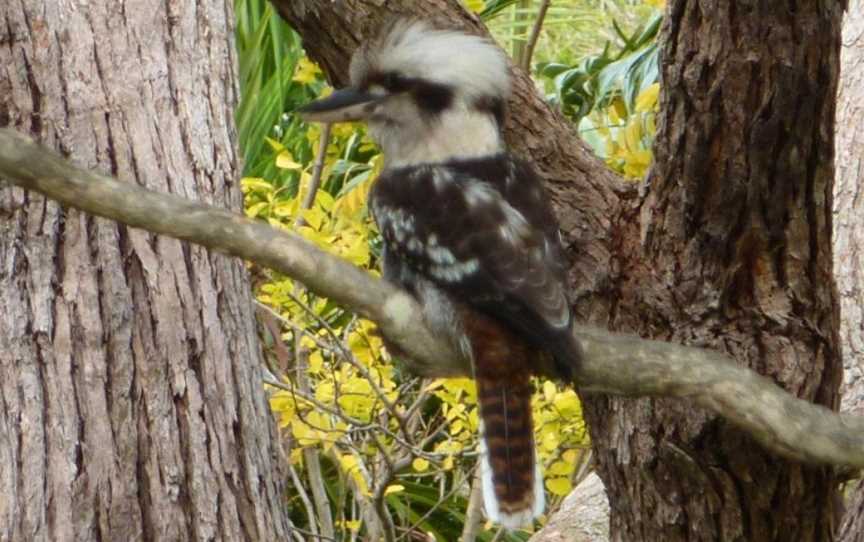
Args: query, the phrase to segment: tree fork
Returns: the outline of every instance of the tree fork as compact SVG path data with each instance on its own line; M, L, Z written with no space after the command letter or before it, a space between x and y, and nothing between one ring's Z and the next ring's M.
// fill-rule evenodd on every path
M835 408L839 378L836 301L830 269L833 108L837 77L840 21L845 2L792 2L706 3L670 0L663 32L661 110L653 173L639 195L591 158L562 117L548 109L522 70L514 70L514 94L504 134L513 150L537 164L552 194L573 263L570 280L577 317L605 328L714 348L767 375L797 395ZM780 539L831 539L837 482L832 471L773 460L739 432L703 412L693 412L680 403L585 396L585 411L601 472L612 502L612 533L625 540ZM349 0L335 4L303 0L272 0L279 11L302 36L308 54L320 63L335 84L343 84L351 51L394 14L445 19L447 24L482 33L482 25L455 0L388 2Z

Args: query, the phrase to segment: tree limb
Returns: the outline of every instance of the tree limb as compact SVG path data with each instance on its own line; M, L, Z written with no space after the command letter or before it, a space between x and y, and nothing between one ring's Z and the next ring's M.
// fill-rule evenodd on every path
M405 361L411 371L428 376L468 375L468 364L451 347L428 332L416 302L407 293L317 248L297 236L220 209L152 191L74 166L57 154L8 128L0 131L0 174L15 184L81 210L132 226L182 239L277 270L305 284L313 292L326 297L376 322L386 338L410 357ZM737 365L721 353L611 333L581 326L575 332L584 349L584 362L575 370L579 391L634 396L644 395L688 398L744 429L767 448L783 456L800 461L864 468L864 417L837 414L824 407L795 398L761 375Z

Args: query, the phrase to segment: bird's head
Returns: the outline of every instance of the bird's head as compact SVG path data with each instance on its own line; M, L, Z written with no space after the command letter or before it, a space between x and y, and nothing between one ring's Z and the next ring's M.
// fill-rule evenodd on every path
M399 166L489 155L501 151L500 126L510 88L509 73L504 53L489 40L457 31L436 29L419 20L401 19L389 26L378 37L363 45L353 55L350 66L350 86L305 106L298 111L305 120L322 122L364 121L369 124L371 136L382 146L388 166Z

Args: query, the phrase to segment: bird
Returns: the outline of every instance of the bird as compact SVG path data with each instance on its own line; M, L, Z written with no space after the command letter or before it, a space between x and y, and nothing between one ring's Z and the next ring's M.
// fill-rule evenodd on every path
M527 525L544 512L545 502L542 473L534 441L531 405L532 375L545 375L570 382L581 357L580 345L573 335L573 315L567 295L567 260L551 202L533 165L509 152L502 134L511 88L511 78L506 55L492 40L458 30L438 27L420 19L399 18L386 25L377 36L362 44L352 55L349 71L350 85L297 110L306 121L326 122L363 121L383 152L384 167L370 190L369 205L383 240L383 277L412 294L420 304L428 328L469 359L477 388L480 419L480 469L483 499L487 518L512 530Z

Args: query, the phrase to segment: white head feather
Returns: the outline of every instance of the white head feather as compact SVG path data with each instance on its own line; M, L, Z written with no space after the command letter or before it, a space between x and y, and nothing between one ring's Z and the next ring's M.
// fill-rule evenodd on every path
M383 147L386 166L402 166L443 162L454 159L493 155L503 148L497 119L487 106L497 103L503 108L510 91L510 80L506 55L488 39L451 30L438 30L419 20L401 19L392 24L377 38L363 45L352 57L350 75L352 85L374 93L387 93L374 82L381 76L395 75L406 80L424 81L445 89L452 101L433 115L425 114L410 92L398 92L378 103L367 118L371 136Z
M432 82L447 85L467 101L485 97L506 99L509 95L510 81L506 58L502 50L486 38L467 34L458 31L433 29L425 22L414 19L399 19L377 38L358 51L352 59L350 73L352 84L357 84L373 71L382 72L396 72L409 78L422 78Z

